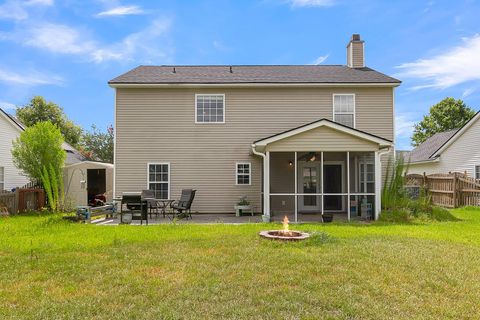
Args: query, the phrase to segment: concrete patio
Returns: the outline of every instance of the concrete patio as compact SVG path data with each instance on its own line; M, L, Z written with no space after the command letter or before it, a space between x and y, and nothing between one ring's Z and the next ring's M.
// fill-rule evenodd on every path
M257 214L253 216L249 215L245 215L238 217L231 213L225 214L192 214L192 219L185 220L187 219L176 220L175 223L180 224L233 224L256 223L261 223L262 219L261 215ZM170 224L174 222L168 217L164 218L162 214L157 215L153 214L149 220L149 225L166 224ZM120 225L120 217L118 216L114 218L101 218L96 220L92 220L92 224L103 225ZM322 223L321 216L319 215L303 215L299 214L299 219L300 223ZM140 220L135 220L131 221L131 216L128 214L124 214L124 223L134 225L140 225ZM347 221L347 214L334 214L334 222L342 221L343 222ZM281 215L272 217L272 222L276 222L280 223L285 216ZM143 225L145 225L145 221L143 221Z

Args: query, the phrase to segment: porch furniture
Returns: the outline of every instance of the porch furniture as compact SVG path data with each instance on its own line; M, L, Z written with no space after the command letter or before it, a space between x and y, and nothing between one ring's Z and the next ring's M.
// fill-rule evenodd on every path
M190 209L195 196L196 190L190 189L183 189L181 195L180 200L171 203L170 207L173 209L172 216L170 219L172 219L176 217L181 219L184 218L188 219L188 218L192 219L191 213Z
M123 213L130 213L132 216L132 220L140 220L142 225L144 218L148 226L148 212L147 208L148 206L147 201L143 200L140 193L136 193L134 194L130 193L128 194L123 194L122 198L120 216L120 222L123 223ZM124 212L124 207L126 207L126 212Z
M159 205L159 207L164 217L165 217L167 213L166 211L168 207L171 207L172 203L176 200L166 199L156 199L156 200Z
M363 201L362 199L361 210L361 218L367 220L372 220L373 218L373 208L371 203L366 202L366 199L364 199Z
M151 219L152 213L154 213L158 216L159 212L159 208L162 211L164 219L165 217L165 212L164 208L158 199L155 199L155 192L152 190L142 190L141 195L142 199L147 202L147 209L149 213Z
M250 205L235 205L234 208L236 211L236 216L239 217L240 217L243 211L250 211L251 216L254 216L253 207Z
M86 223L91 223L91 218L103 215L107 216L105 217L113 216L115 209L114 204L106 204L108 205L94 207L90 206L77 206L76 210L76 214L78 218L82 221Z

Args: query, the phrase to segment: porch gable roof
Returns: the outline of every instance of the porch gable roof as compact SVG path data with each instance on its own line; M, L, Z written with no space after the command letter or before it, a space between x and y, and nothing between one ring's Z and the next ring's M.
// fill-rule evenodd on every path
M260 147L297 135L315 129L322 127L326 127L373 143L378 144L380 148L392 146L393 142L391 141L364 131L346 126L335 122L325 118L294 128L287 130L271 136L254 141L253 144Z

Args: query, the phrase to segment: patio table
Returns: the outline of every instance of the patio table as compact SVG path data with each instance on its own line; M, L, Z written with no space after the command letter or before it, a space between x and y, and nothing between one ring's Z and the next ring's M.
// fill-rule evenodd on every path
M172 203L175 201L171 199L166 199L148 198L143 198L143 200L149 201L153 201L158 203L160 202L162 203L161 212L165 217L167 207Z

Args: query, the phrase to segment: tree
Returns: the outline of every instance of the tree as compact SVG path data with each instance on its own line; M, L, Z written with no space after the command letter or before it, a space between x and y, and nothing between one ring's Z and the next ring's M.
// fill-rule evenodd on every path
M75 147L78 146L81 139L82 131L81 127L73 123L73 121L69 120L61 107L51 101L47 102L43 97L35 95L27 105L20 107L16 110L16 116L25 126L30 127L37 123L45 121L49 121L58 126L58 127L63 135L66 142Z
M475 111L468 107L462 100L449 97L447 97L429 109L429 114L425 115L422 121L414 125L414 132L412 138L412 145L417 146L436 133L442 132L462 127L467 122L475 115Z
M83 156L89 160L105 162L109 163L113 163L114 141L114 131L112 126L107 127L106 133L101 131L93 124L90 132L85 132L83 136L82 143L80 150Z
M39 122L32 126L25 129L13 143L11 152L13 157L13 161L16 167L20 169L23 173L31 179L41 181L44 166L49 170L50 165L58 172L63 166L66 158L66 154L62 146L64 139L58 127L50 122L46 122Z
M11 152L15 166L19 169L32 180L41 182L45 189L48 199L48 204L52 211L56 211L63 208L63 166L66 158L66 154L62 146L64 140L60 129L49 121L44 122L39 122L30 127L27 127L13 143Z

